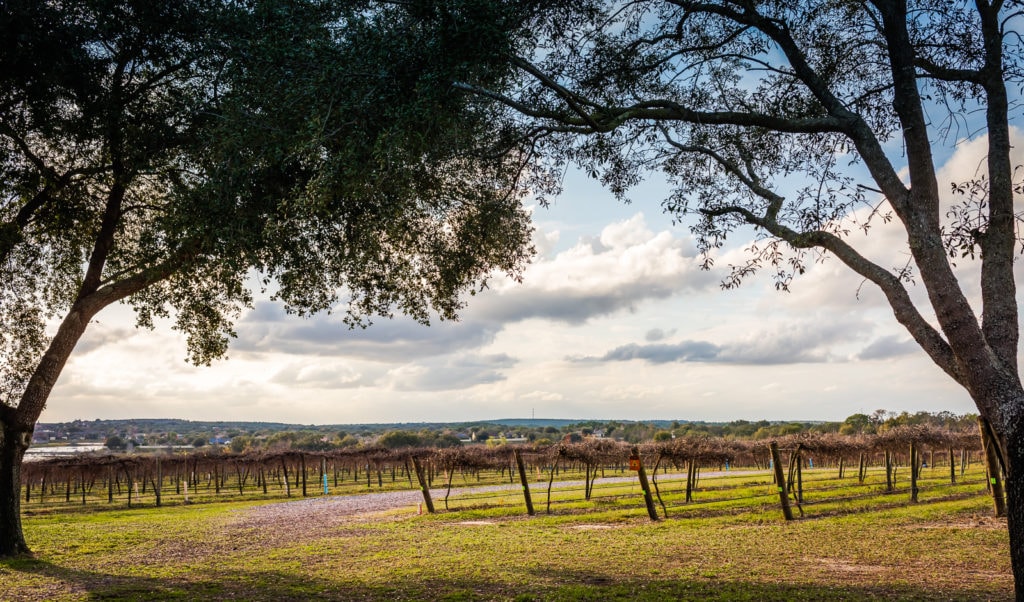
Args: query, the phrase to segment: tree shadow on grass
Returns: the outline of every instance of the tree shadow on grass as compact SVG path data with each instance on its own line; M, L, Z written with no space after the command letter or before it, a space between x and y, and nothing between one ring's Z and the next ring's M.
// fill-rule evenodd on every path
M377 600L433 600L451 602L485 600L507 600L515 602L638 601L689 600L828 601L851 600L983 600L1012 599L1012 592L995 589L959 589L955 591L930 590L908 585L858 584L847 585L762 583L701 577L689 579L621 579L582 570L532 570L535 582L518 585L482 578L477 580L434 578L396 578L385 585L370 585L346 581L342 566L336 578L328 581L281 571L230 571L171 578L113 574L100 571L75 569L31 558L0 561L0 567L9 571L32 574L43 578L45 585L1 592L3 599L15 602L60 599L65 596L79 599L121 601L184 600L220 600L231 599L261 601L286 600L368 601Z

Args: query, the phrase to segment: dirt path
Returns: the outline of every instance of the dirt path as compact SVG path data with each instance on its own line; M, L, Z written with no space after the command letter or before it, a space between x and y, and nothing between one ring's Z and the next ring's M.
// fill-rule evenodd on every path
M258 529L265 532L269 526L281 534L311 523L324 527L360 520L361 516L404 508L416 511L423 499L419 490L398 491L339 496L325 496L257 506L245 510L231 523L232 527ZM522 485L505 484L488 486L452 488L449 497L454 498L470 495L504 492L519 492ZM638 483L635 475L598 478L597 484L622 483ZM552 491L584 487L583 481L556 481L552 486ZM734 471L730 472L706 472L700 477L752 474L767 474L767 471ZM530 485L535 500L547 492L547 482L536 481ZM431 488L431 496L437 507L445 497L446 488ZM658 481L685 480L685 473L658 474Z

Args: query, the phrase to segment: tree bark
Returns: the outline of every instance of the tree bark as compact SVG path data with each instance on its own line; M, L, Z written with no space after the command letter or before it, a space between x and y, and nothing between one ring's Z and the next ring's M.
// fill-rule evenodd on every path
M0 419L0 557L7 557L30 552L24 537L21 524L20 501L20 492L21 480L20 475L22 460L31 440L33 429L21 427L11 421Z
M1019 602L1024 601L1024 428L1018 428L1007 435L1008 447L1006 484L1007 507L1006 511L1010 543L1010 552L1015 584L1016 597ZM1018 423L1018 427L1024 426Z
M988 472L988 488L993 497L995 515L999 517L1006 516L1006 501L1004 495L1003 482L1001 476L1002 468L999 455L989 423L983 417L978 419L982 443L986 457L986 464Z

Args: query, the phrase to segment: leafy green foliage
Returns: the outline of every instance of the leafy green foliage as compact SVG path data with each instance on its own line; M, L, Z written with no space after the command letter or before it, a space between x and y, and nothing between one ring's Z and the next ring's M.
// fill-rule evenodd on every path
M530 255L530 220L520 205L519 162L510 154L491 154L494 133L486 106L450 92L448 81L461 76L501 82L509 69L495 60L511 43L515 28L500 20L486 37L436 33L481 3L439 8L430 3L316 2L301 0L149 3L132 0L83 0L76 2L7 2L0 11L0 201L0 350L4 403L15 406L51 339L43 333L44 321L80 308L91 313L126 297L135 307L142 327L171 315L188 338L189 360L203 365L225 354L235 318L251 302L250 279L254 273L297 313L339 308L352 325L367 326L372 316L404 312L425 323L433 317L454 318L466 293L482 286L495 271L516 274Z

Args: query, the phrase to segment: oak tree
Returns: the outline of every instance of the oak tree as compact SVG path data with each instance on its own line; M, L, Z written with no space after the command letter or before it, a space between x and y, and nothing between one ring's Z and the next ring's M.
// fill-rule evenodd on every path
M348 2L324 0L60 0L6 0L0 8L0 557L27 551L19 510L20 466L36 422L72 350L98 312L118 301L132 304L143 327L165 316L187 335L189 360L203 365L225 353L234 319L251 301L253 282L299 313L335 308L352 326L365 326L372 317L403 312L422 322L456 316L465 293L483 285L495 271L516 275L530 254L530 223L521 203L519 156L483 153L496 135L488 106L451 91L451 79L481 79L498 86L509 71L502 58L522 28L496 20L482 33L457 26L474 4Z
M509 55L520 76L516 85L503 89L466 79L458 87L506 106L508 119L525 127L527 141L555 172L569 161L583 167L620 196L651 172L661 171L672 185L663 208L690 224L709 263L731 233L757 231L750 260L736 266L724 284L732 287L757 270L768 269L783 289L813 261L827 255L842 263L882 291L897 320L935 364L966 391L996 433L1007 478L1011 551L1018 599L1024 599L1024 395L1018 370L1019 330L1013 258L1023 249L1020 233L1021 168L1011 163L1011 125L1022 78L1022 2L1010 0L608 0L580 1L574 14L553 16L537 37L539 52ZM988 153L977 177L943 190L937 177L937 159L954 140L971 136L984 140ZM903 228L910 262L893 267L868 258L854 235L889 218ZM955 263L979 262L980 279L967 283ZM923 285L928 300L916 304L910 287ZM956 204L943 206L943 192L957 195Z

